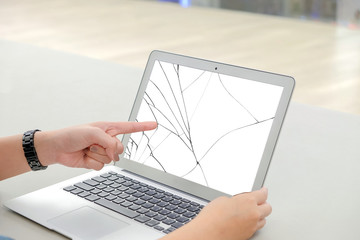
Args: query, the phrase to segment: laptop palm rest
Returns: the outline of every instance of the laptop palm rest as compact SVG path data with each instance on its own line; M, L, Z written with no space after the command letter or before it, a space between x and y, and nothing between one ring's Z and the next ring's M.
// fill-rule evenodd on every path
M68 233L65 235L75 236L81 239L89 239L89 240L102 238L104 236L112 233L128 226L129 224L120 220L100 212L90 207L86 206L53 218L48 221L53 226L56 231L63 233Z

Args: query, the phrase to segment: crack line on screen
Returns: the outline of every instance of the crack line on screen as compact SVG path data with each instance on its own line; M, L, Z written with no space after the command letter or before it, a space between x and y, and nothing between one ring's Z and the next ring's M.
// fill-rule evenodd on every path
M275 119L272 117L262 120L257 119L253 113L238 99L233 95L225 85L220 74L202 71L192 80L187 80L187 87L182 81L181 73L187 69L177 64L172 64L172 68L163 66L163 63L158 62L162 74L163 82L158 83L159 80L150 79L148 83L153 89L151 93L145 92L141 108L149 113L158 124L158 128L152 131L138 133L142 136L134 135L130 135L129 142L125 150L125 156L132 160L145 164L151 162L159 167L165 172L169 172L168 168L161 158L160 154L157 153L157 149L161 148L169 139L178 141L186 147L192 156L193 160L193 164L184 172L176 174L184 178L192 173L198 168L207 187L209 185L208 180L204 171L201 163L204 159L218 143L232 133ZM222 134L201 154L196 151L192 137L191 123L208 89L210 81L219 81L220 85L228 95L239 107L238 111L245 111L246 115L253 119L253 122L235 128ZM192 113L188 111L185 94L201 81L206 81L196 102L192 103L194 107Z

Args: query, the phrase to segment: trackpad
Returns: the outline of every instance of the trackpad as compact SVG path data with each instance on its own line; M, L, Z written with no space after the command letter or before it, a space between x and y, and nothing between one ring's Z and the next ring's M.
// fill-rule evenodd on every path
M129 224L120 220L100 212L90 207L84 207L77 209L49 220L48 222L54 225L55 229L64 234L68 233L74 236L84 239L98 239L113 232L125 227L129 225Z

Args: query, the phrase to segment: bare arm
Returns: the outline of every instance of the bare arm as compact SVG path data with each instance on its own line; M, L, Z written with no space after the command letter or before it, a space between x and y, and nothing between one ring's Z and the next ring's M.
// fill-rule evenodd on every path
M97 122L88 124L51 131L37 132L34 137L35 146L39 160L43 166L59 163L71 167L87 168L92 169L99 170L106 164L118 160L118 154L122 153L124 148L120 141L116 137L116 135L149 130L156 128L157 124L154 122L145 122L141 123L133 122ZM27 172L31 170L26 160L22 147L22 134L13 136L0 138L0 180L1 180Z

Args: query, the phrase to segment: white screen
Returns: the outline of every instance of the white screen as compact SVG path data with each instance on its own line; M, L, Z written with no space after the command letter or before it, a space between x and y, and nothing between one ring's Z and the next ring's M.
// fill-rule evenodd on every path
M158 121L158 129L151 131L131 134L128 145L125 150L125 157L129 159L175 175L232 195L251 190L282 93L282 87L183 66L170 63L156 61L154 65L136 121Z

